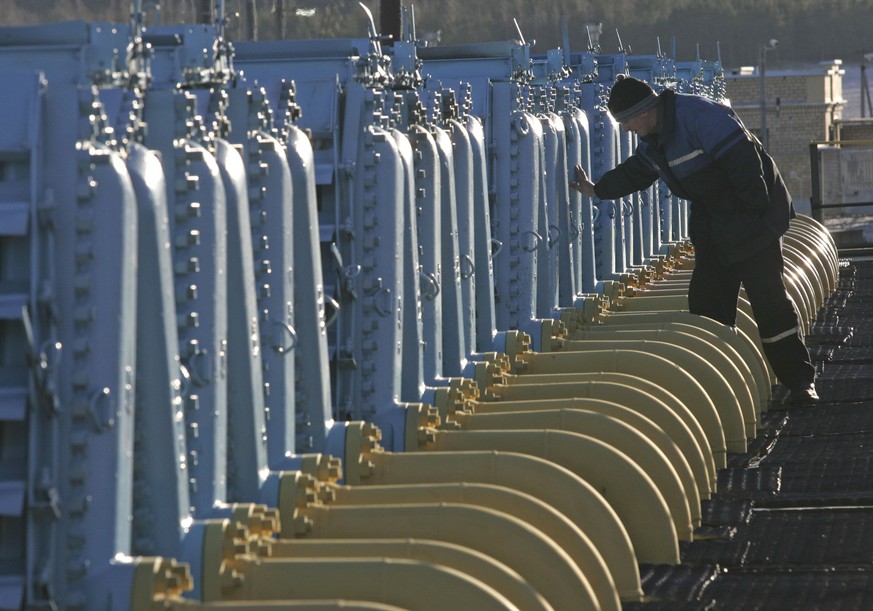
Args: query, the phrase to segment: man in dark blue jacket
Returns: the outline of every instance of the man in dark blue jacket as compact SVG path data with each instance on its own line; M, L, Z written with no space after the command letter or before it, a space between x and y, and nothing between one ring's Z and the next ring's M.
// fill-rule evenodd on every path
M579 165L571 186L586 196L606 200L617 199L650 186L660 177L674 194L691 202L689 233L695 248L695 266L688 291L689 311L735 326L737 301L741 284L745 287L759 329L766 356L779 380L790 390L789 404L808 404L816 401L815 372L803 339L796 309L783 285L782 237L795 213L790 195L774 162L754 136L749 133L731 108L700 96L664 91L659 95L646 83L628 76L613 84L608 103L609 111L625 130L638 134L639 142L635 153L593 184Z

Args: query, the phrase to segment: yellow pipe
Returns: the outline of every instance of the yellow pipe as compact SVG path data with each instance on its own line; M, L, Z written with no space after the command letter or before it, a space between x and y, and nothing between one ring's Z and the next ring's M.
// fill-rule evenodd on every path
M790 246L785 246L789 254L786 258L794 263L806 282L807 288L811 295L811 322L814 318L819 308L823 306L827 296L824 289L823 283L818 271L813 262L812 258L805 252L796 252L794 248Z
M440 453L414 452L399 453L385 452L379 446L355 453L354 442L346 444L345 480L348 484L389 485L456 482L485 483L517 490L539 499L564 515L587 534L609 569L622 601L641 600L642 594L636 556L628 533L615 511L592 486L571 472L551 462L529 455L489 451ZM284 515L293 515L294 507L293 497L300 475L290 475L282 479L280 508ZM282 519L282 537L293 536L294 529L303 530L306 526L291 519ZM355 423L348 426L347 438L366 437L368 432ZM349 461L355 454L360 454L360 459Z
M192 581L188 565L178 563L174 560L160 557L137 557L130 559L134 566L131 590L131 597L128 607L133 611L151 611L155 609L190 609L232 611L252 611L258 609L287 609L304 608L310 611L328 611L338 609L346 611L403 611L400 607L377 602L330 599L240 601L236 602L203 602L181 597L182 592L192 589Z
M783 282L787 292L794 303L797 310L799 321L803 335L807 334L808 327L813 317L813 306L810 302L811 297L806 289L804 280L794 264L791 260L785 259L784 264Z
M607 444L588 436L551 430L527 431L437 431L432 443L427 444L427 450L457 452L487 449L521 453L543 458L567 469L592 485L609 503L621 519L629 535L638 558L643 562L655 562L668 563L678 561L677 529L666 501L649 476L625 455ZM691 528L690 521L681 528L685 532ZM678 506L674 514L679 515Z
M401 607L376 602L341 599L328 599L324 598L299 600L282 600L278 601L266 600L230 602L223 601L208 603L179 598L181 599L164 600L158 605L146 608L151 610L158 609L164 610L189 609L195 608L201 611L251 611L263 609L302 609L310 611L407 611Z
M756 403L763 411L770 396L770 387L768 374L762 357L747 338L743 337L735 330L707 318L697 317L696 323L703 321L709 324L694 324L687 322L669 320L670 316L666 320L643 323L626 323L618 321L603 325L584 325L568 336L568 339L584 339L585 333L596 332L602 329L613 329L617 331L635 333L656 330L675 331L695 336L716 346L723 352L729 355L732 361L740 371L754 397ZM687 317L694 316L687 313L669 313L672 314L683 314Z
M673 311L689 311L687 294L684 295L641 297L623 299L619 307L619 311L626 312ZM737 316L736 325L753 338L758 335L757 325L754 321L751 305L745 297L741 296L737 301Z
M479 506L497 510L519 519L540 531L557 543L573 560L587 578L603 610L619 608L620 602L612 576L601 555L587 534L566 516L542 501L520 491L496 485L460 482L435 484L419 484L384 486L329 486L334 497L331 505L363 505L455 503ZM496 588L508 597L513 598L503 588Z
M802 236L809 244L815 246L829 262L828 269L833 282L830 286L830 290L834 290L839 279L839 255L838 250L831 234L824 226L810 216L804 215L799 215L790 222L789 233L793 235Z
M409 609L481 608L504 609L511 607L511 603L504 597L484 584L454 569L432 564L401 559L375 558L265 558L245 553L246 542L224 533L220 522L215 528L208 524L205 529L203 564L203 602L346 598L354 600L371 600ZM583 589L579 595L584 607L587 600Z
M832 237L828 231L815 220L807 216L801 215L792 220L789 229L784 238L784 243L790 258L791 249L796 249L806 255L806 259L816 264L817 269L821 270L819 274L824 296L830 295L836 289L839 278L839 255ZM816 303L817 308L822 306L823 301Z
M291 609L304 609L308 611L403 611L401 607L374 602L341 600L327 600L323 599L313 600L309 600L287 601L276 603L276 607ZM223 603L219 606L214 607L223 611L231 611L237 607L233 606L228 607L226 603ZM255 603L268 609L271 605L268 600L266 605Z
M812 254L806 244L795 240L790 237L784 241L783 250L786 259L795 263L804 276L808 281L814 297L813 303L814 307L813 312L817 311L823 304L827 296L825 288L826 279L824 276L820 267L820 262Z
M640 378L629 376L627 380L607 381L604 374L595 381L580 381L538 385L530 384L494 385L489 391L498 398L493 401L475 403L475 413L497 413L511 411L527 411L531 404L547 406L552 399L569 399L573 401L568 407L590 410L609 415L629 423L628 412L647 418L664 432L687 462L697 484L700 497L708 500L711 492L715 492L715 465L710 448L703 431L691 412L674 397L669 404L658 398L640 384L632 384L636 381L644 381Z
M492 394L505 396L507 401L520 400L532 400L539 396L546 400L554 398L587 398L582 389L579 396L575 395L579 386L589 382L614 381L642 390L664 403L676 414L689 429L697 442L709 470L711 479L715 478L716 470L723 467L719 462L718 455L725 456L725 447L722 435L720 447L714 452L710 443L707 430L701 425L701 421L687 406L683 400L653 380L619 371L600 370L575 373L566 373L519 375L504 375L505 391L500 390L502 386L492 386L496 391ZM601 396L600 392L591 394L592 398L610 400L610 396ZM494 397L480 404L489 405Z
M546 599L516 572L486 555L468 547L442 541L408 538L404 539L314 539L277 540L271 543L272 558L368 558L373 557L398 558L449 567L484 583L507 598L516 609L551 609ZM618 608L618 599L613 590L612 595ZM407 488L405 485L391 488Z
M437 504L416 504L360 506L308 506L303 510L313 525L307 537L332 539L411 537L439 540L472 548L502 563L519 574L541 594L555 610L581 608L598 609L597 599L586 577L567 554L554 542L536 529L513 517L496 510L464 504L441 503ZM476 606L450 604L436 596L435 604L440 604L442 608L472 609ZM420 592L419 598L429 597L425 592Z
M629 299L640 297L653 297L676 296L686 296L688 289L687 285L661 285L658 283L654 282L638 289L634 289Z
M197 609L201 611L254 611L262 609L303 609L310 611L408 611L396 606L367 601L354 601L330 599L283 601L250 601L205 603L198 601L174 597L172 598L157 598L148 606L131 606L132 611L173 610L182 610Z
M836 290L839 279L839 254L831 236L828 232L823 233L801 221L796 223L793 221L785 237L802 242L815 256L820 262L826 274L827 281L825 285L828 293Z
M666 280L671 280L689 282L693 274L693 269L680 269L673 268L666 270L662 278Z
M624 395L643 405L642 409L622 403L619 397L608 395L608 390L602 393L603 398L586 396L588 384L560 384L539 386L529 385L518 385L514 387L525 391L529 398L523 399L472 403L472 408L475 416L547 411L569 409L598 414L622 422L647 438L648 442L653 443L672 465L684 487L693 488L694 492L686 492L694 514L694 498L709 499L711 491L709 470L700 449L687 427L674 413L668 413L668 407L643 391L629 387ZM643 413L648 410L656 411L661 420L667 420L674 430L679 432L678 442L656 421ZM581 390L581 394L573 395L567 386L574 386ZM468 415L460 414L452 418L463 422ZM550 396L552 386L559 386L559 392ZM579 431L598 438L597 434ZM559 396L562 390L566 396ZM620 383L612 386L621 387Z
M802 243L807 252L813 253L814 257L821 261L827 275L828 281L827 285L830 290L835 289L835 282L838 276L839 257L838 252L833 246L829 235L825 236L814 228L802 222L797 223L792 221L783 239L788 238Z
M747 307L738 307L736 322L736 326L744 331L756 345L761 353L764 354L763 345L761 341L759 329L751 311L751 307L745 296L745 289L741 287L740 297L737 302ZM772 379L775 384L775 375L772 374L772 369L769 369Z
M691 275L690 273L682 272L681 273L661 278L654 278L644 285L644 289L650 286L654 288L670 288L683 289L687 290Z
M635 349L660 355L685 368L696 376L712 398L718 410L727 436L728 431L738 418L745 437L754 438L756 434L756 427L761 409L761 404L755 400L749 387L755 381L744 378L734 362L729 359L725 353L706 341L688 334L673 331L655 330L640 332L624 332L601 328L594 330L580 331L575 335L576 339L560 342L562 351L571 351L606 349Z
M732 384L740 385L749 388L752 404L759 403L760 394L757 380L748 364L734 348L712 333L701 328L685 324L680 326L676 323L661 322L647 325L639 325L634 328L624 328L619 325L590 325L578 328L567 339L567 341L601 339L610 334L619 338L651 339L664 338L660 341L682 345L694 352L698 352L708 360L712 359L722 364L719 368Z
M786 250L796 251L800 255L805 256L814 270L818 286L820 290L820 298L823 302L835 288L832 284L832 273L829 268L831 264L827 254L823 252L819 245L809 239L801 232L787 232L783 238L783 243Z
M723 428L721 418L710 396L693 375L681 367L660 356L637 350L595 350L586 352L560 353L530 353L519 356L516 365L520 371L514 382L537 383L536 374L563 374L580 372L611 371L636 375L656 382L680 399L693 413L706 433L714 457L719 468L726 466L726 450L745 452L746 440L741 426L739 431L731 430L731 440L727 441L728 431Z
M581 434L610 445L636 463L653 481L670 509L679 538L691 541L692 529L683 532L684 525L699 526L701 522L700 509L700 497L694 475L678 448L662 429L646 418L613 403L615 408L623 409L633 424L600 412L576 408L573 400L555 400L548 402L556 405L556 409L546 409L542 402L530 401L532 410L526 411L479 413L455 413L451 419L461 424L463 431L479 431L549 429Z
M698 315L689 313L686 306L686 310L645 311L633 312L607 312L602 321L603 325L620 324L631 320L636 323L653 322L667 320L694 320L699 322L689 322L689 324L711 325L707 328L721 337L725 330L734 333L747 342L760 357L760 362L765 366L767 382L764 386L771 386L775 380L772 370L765 358L756 323L747 313L740 309L737 310L737 325L732 328L714 320Z

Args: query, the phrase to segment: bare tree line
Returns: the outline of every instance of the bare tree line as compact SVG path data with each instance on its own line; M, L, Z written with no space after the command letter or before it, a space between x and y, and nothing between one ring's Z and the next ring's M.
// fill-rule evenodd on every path
M655 3L632 0L423 0L404 2L414 14L419 38L442 44L467 43L518 37L513 19L517 19L527 40L536 39L535 53L562 45L561 16L569 17L571 48L588 47L586 24L602 24L601 48L608 53L617 52L620 41L634 53L649 54L659 50L670 55L675 47L677 58L691 59L697 54L712 60L719 53L726 66L755 63L760 43L775 38L781 42L778 53L772 55L772 62L816 61L840 58L850 62L873 47L868 25L873 22L873 3L857 0L731 0L661 0ZM228 34L234 40L301 38L357 37L366 35L366 17L357 0L223 0ZM126 22L130 17L132 0L2 0L1 25L11 25L73 20ZM213 0L140 0L147 25L213 21ZM363 0L373 13L378 16L379 0Z

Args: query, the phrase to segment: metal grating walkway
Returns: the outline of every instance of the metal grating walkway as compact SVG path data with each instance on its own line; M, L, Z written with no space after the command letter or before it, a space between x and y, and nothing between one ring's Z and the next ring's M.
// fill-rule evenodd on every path
M703 526L697 531L694 542L683 545L681 566L641 566L642 585L649 601L624 605L626 610L821 610L873 609L873 261L842 261L840 286L819 314L807 337L811 354L820 372L817 385L822 402L814 407L787 410L777 404L785 395L785 388L774 389L774 405L764 415L761 429L746 454L730 456L728 467L719 473L719 493L703 506Z

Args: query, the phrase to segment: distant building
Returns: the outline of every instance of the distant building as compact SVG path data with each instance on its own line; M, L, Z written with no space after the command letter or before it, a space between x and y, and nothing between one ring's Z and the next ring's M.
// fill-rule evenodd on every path
M835 123L839 122L846 102L842 92L842 60L834 59L813 67L793 70L766 70L766 90L767 128L769 139L769 151L776 161L800 210L808 209L811 190L809 142L833 139ZM761 102L759 73L757 68L741 68L725 74L727 94L731 104L748 128L758 136L761 125Z

